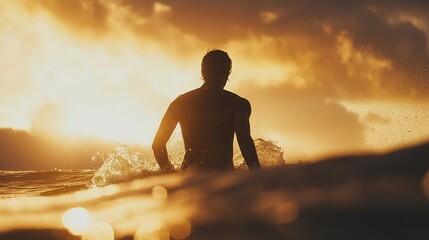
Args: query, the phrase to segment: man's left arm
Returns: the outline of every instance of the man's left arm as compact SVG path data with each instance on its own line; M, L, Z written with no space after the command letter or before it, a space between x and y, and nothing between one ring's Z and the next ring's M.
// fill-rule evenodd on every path
M250 125L249 120L251 112L251 107L249 101L245 100L241 108L235 113L234 120L234 126L239 146L245 161L249 168L252 170L261 168L260 164L255 147L254 142L250 134Z

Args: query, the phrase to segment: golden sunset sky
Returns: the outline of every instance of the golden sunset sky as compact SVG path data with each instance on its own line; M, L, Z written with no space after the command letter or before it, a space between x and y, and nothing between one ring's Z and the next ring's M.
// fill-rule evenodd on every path
M309 159L328 155L354 152L383 151L429 139L429 1L367 1L363 0L303 1L277 1L263 0L211 1L69 0L0 0L0 128L24 129L36 134L55 136L83 136L128 143L150 145L161 118L169 103L178 95L201 85L200 68L201 59L207 51L215 48L227 51L233 62L232 74L226 88L250 100L253 110L251 118L252 136L274 141L284 149L286 160Z

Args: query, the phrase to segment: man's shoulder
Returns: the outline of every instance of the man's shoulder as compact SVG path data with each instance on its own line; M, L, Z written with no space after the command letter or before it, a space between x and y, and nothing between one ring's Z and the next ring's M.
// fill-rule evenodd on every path
M234 107L236 111L240 112L244 112L249 115L251 114L251 105L249 101L246 98L242 97L235 93L225 90L225 94L228 94L230 99L231 100L229 100Z
M176 102L180 102L190 98L192 98L196 95L198 95L199 89L197 88L195 89L194 89L179 95L175 100Z
M225 94L227 95L235 101L240 104L247 104L245 105L249 104L249 102L246 98L242 97L239 95L235 93L231 92L227 90L224 90Z

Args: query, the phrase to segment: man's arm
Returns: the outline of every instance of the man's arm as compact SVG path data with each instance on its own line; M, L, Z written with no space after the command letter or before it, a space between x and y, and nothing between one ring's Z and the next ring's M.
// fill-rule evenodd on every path
M152 147L154 154L156 160L160 167L163 172L174 172L175 170L169 159L166 146L167 143L178 122L176 117L174 113L174 107L172 102L167 110L162 120L153 142Z
M246 163L251 170L261 168L255 147L254 142L250 134L250 125L249 120L251 112L251 108L250 104L247 100L243 106L240 110L236 112L234 119L234 126L237 137L238 143L242 154Z

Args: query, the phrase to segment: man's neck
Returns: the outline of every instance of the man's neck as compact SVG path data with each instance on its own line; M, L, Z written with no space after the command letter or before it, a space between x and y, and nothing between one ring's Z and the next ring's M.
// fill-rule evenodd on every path
M203 89L213 89L222 90L224 87L214 84L209 84L206 82L200 87Z

